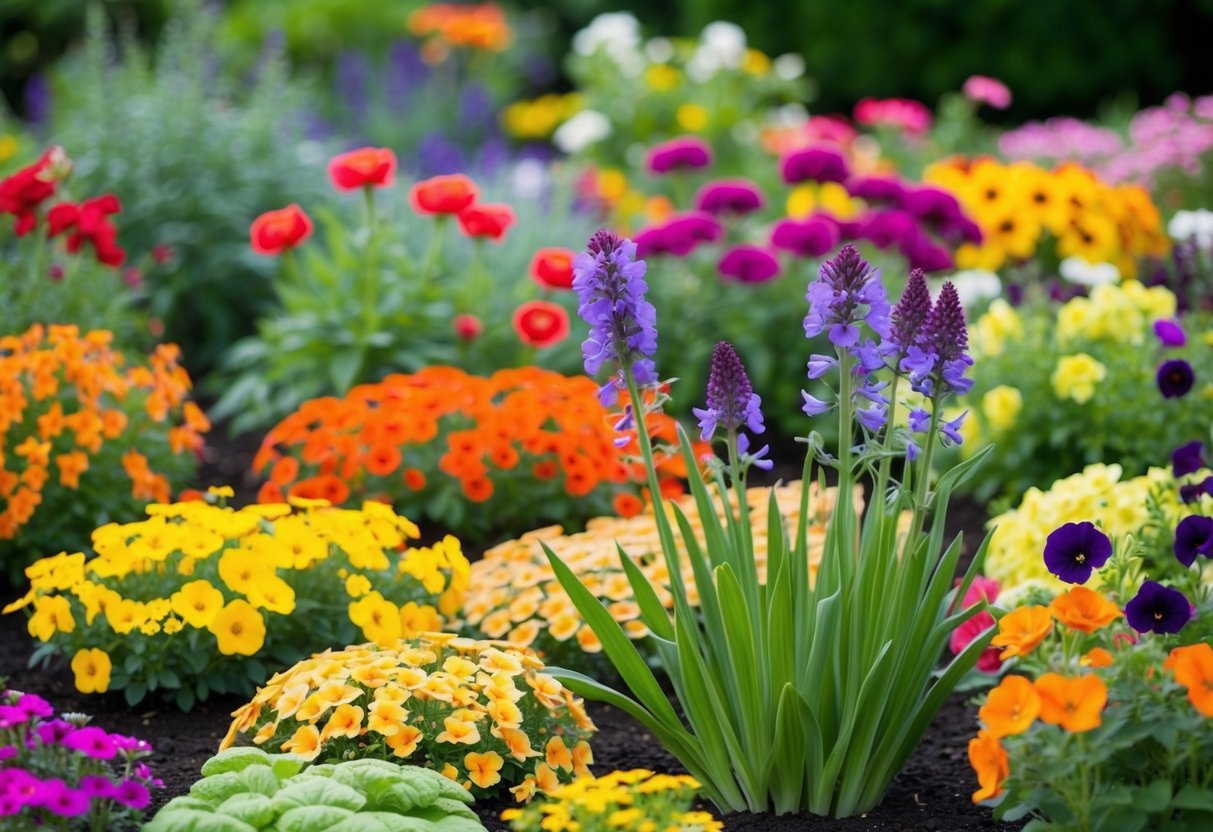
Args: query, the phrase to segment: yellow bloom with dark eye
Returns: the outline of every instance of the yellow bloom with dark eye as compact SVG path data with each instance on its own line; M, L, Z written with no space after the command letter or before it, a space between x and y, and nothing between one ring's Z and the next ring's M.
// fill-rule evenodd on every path
M105 651L95 648L79 650L74 656L71 662L71 667L75 676L75 684L80 693L105 693L109 687L112 665L110 657Z
M208 628L216 638L219 651L225 655L238 655L251 656L258 652L264 644L266 630L264 620L259 612L249 603L242 599L237 599L226 605L217 615Z
M196 580L187 583L171 596L172 610L189 625L202 630L209 626L223 607L224 595L207 580Z
M1088 211L1079 216L1075 217L1067 229L1059 236L1057 250L1061 257L1077 256L1089 263L1100 263L1109 262L1114 259L1119 249L1119 235L1115 222L1103 214Z

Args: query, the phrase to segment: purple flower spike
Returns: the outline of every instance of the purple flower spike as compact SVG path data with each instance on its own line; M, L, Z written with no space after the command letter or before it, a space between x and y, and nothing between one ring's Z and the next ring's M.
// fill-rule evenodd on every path
M899 180L893 178L877 177L855 177L847 180L845 184L846 189L850 195L863 199L869 203L890 203L900 205L906 189Z
M841 153L827 148L809 148L803 150L795 151L783 158L781 165L782 179L790 185L810 180L818 182L843 182L848 178L849 172L845 158Z
M1135 597L1125 605L1126 620L1133 629L1139 632L1153 632L1159 634L1172 634L1180 632L1192 616L1192 608L1190 602L1181 592L1148 579L1142 585Z
M590 238L586 251L575 257L573 288L578 294L578 314L590 327L589 337L582 343L585 371L593 377L604 365L612 366L612 378L600 388L599 395L604 404L614 403L619 389L625 389L624 374L627 368L639 384L652 384L658 380L652 357L656 350L656 312L646 298L645 261L636 259L636 244L605 229L597 232Z
M1171 455L1173 474L1177 478L1192 474L1206 467L1206 463L1203 457L1203 444L1199 441L1193 441L1177 447Z
M1156 379L1159 390L1164 398L1179 398L1184 396L1192 389L1195 379L1191 364L1181 359L1172 359L1162 363L1158 369Z
M1176 528L1173 549L1176 559L1186 567L1191 567L1197 556L1213 557L1213 517L1191 515L1180 521Z
M765 203L764 197L756 184L749 179L736 179L720 180L710 183L700 190L696 197L695 204L698 210L715 215L744 215L761 209Z
M823 216L814 216L802 221L791 219L782 220L773 227L770 241L773 247L790 252L796 256L815 259L823 256L834 249L840 241L840 230L838 224Z
M736 431L743 426L757 435L764 431L763 417L760 409L761 399L755 394L743 364L732 345L725 341L721 341L716 344L713 354L707 387L707 408L693 408L693 413L699 420L703 440L708 441L718 427L728 431Z
M911 345L915 343L931 311L932 303L923 269L914 269L910 272L906 288L891 314L890 352L898 356L904 356Z
M1112 555L1112 544L1108 537L1090 522L1064 524L1053 531L1047 537L1043 555L1047 569L1065 583L1084 584L1090 577L1093 570L1103 566Z
M961 394L968 392L973 387L973 381L965 377L965 372L974 362L966 352L968 345L964 312L954 285L950 282L945 282L919 334L916 344L910 347L901 363L901 370L909 373L912 390L934 397L939 381L952 393Z
M766 282L779 274L779 262L773 255L758 246L743 244L726 251L718 263L718 270L723 277L742 283L752 284Z
M1186 343L1186 335L1178 321L1158 320L1153 325L1154 332L1162 345L1166 347L1183 347Z
M650 172L660 175L679 170L692 170L705 168L712 164L713 158L711 147L703 140L694 136L682 136L654 146L648 151L646 163Z
M805 335L812 338L826 331L831 342L837 347L853 347L859 340L858 322L863 319L882 339L887 337L889 329L889 307L879 272L860 256L854 246L847 244L836 257L823 263L817 280L811 283L805 296L809 303L809 311L804 321Z

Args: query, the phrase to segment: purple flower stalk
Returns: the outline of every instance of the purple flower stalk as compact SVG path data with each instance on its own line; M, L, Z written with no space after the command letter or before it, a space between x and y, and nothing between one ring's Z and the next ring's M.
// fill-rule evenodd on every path
M806 297L809 303L809 311L804 321L805 335L811 338L826 332L830 341L838 348L851 348L860 341L859 321L864 321L882 338L887 337L889 325L889 307L879 271L862 258L854 246L847 244L836 257L822 264L818 279L809 285Z
M1124 610L1127 622L1137 632L1153 632L1159 634L1174 634L1182 630L1193 614L1191 604L1183 593L1154 581L1148 579L1142 585L1135 597L1126 604Z
M1195 379L1191 364L1181 359L1172 359L1163 362L1158 369L1156 379L1159 390L1164 398L1180 398L1186 395L1192 389Z
M1048 534L1043 555L1047 569L1065 583L1084 584L1090 577L1093 570L1103 566L1112 555L1112 544L1108 537L1090 522L1064 524Z
M654 146L648 152L646 162L649 171L659 175L678 170L690 170L706 168L713 162L713 156L710 146L700 138L693 136L682 136Z
M595 233L588 242L586 251L575 257L573 287L579 298L578 314L590 327L589 335L582 345L585 371L593 377L605 364L612 367L612 377L599 390L600 401L611 405L617 398L618 391L626 388L625 376L628 371L638 384L652 384L658 380L652 357L656 350L656 309L646 300L645 261L636 259L636 244L604 229Z
M710 183L700 190L695 199L696 209L714 215L732 215L741 216L761 209L765 203L763 195L756 184L749 180L744 178L721 180Z
M1171 454L1171 460L1174 476L1178 478L1193 474L1206 467L1206 463L1203 457L1203 444L1199 441L1193 441L1177 447Z
M707 387L706 408L693 408L693 414L698 418L704 442L710 440L716 429L721 428L727 431L736 431L743 426L757 435L764 431L763 417L760 409L761 399L754 391L743 364L732 345L726 341L721 341L716 344L713 354Z
M916 341L931 312L932 303L924 272L920 269L914 269L910 272L906 288L898 302L892 309L890 335L886 345L886 350L899 358L904 357L909 349Z
M717 267L722 277L732 281L749 284L766 282L779 274L779 261L765 249L753 245L743 244L734 247L725 252L719 261Z
M974 362L966 352L968 345L964 312L954 285L950 281L944 283L939 296L923 324L915 344L908 349L900 365L901 371L909 373L912 389L928 396L934 396L942 383L945 392L960 394L968 392L973 386L973 381L965 377L966 371Z
M1213 517L1191 515L1180 521L1176 528L1173 550L1177 560L1186 567L1191 567L1198 556L1213 557Z

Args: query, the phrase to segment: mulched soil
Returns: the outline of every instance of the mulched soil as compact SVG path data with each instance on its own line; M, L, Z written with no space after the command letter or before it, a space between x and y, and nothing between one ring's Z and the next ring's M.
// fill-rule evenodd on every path
M968 796L976 786L967 761L967 741L975 731L975 709L965 703L968 694L949 699L882 804L868 815L839 820L810 817L738 814L725 817L728 832L791 832L795 830L832 830L836 832L949 832L953 830L1015 830L1019 825L995 824L988 809L973 806ZM20 614L0 618L0 677L7 678L10 687L45 695L61 712L76 711L92 713L100 727L145 738L156 749L150 765L166 786L156 797L155 807L189 790L202 763L214 753L230 722L230 712L244 702L234 698L219 698L200 704L188 715L146 703L131 710L119 695L83 696L75 691L70 671L62 661L45 670L28 669L27 660L33 645ZM591 702L590 713L600 730L593 741L596 771L638 767L672 773L681 771L677 762L636 721L610 707ZM240 437L211 449L202 473L203 484L235 484L241 497L254 495L256 483L245 475L257 442ZM953 534L962 530L970 554L980 541L986 516L981 505L955 500L947 523ZM476 807L490 831L508 829L497 818L507 801L482 801ZM778 466L769 479L799 477L797 467Z

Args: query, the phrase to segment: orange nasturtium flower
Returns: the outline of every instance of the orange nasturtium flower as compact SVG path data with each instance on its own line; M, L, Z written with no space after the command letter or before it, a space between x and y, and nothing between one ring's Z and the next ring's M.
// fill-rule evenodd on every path
M1016 656L1027 655L1046 638L1052 628L1052 615L1047 607L1036 605L1017 608L1004 616L999 620L999 632L991 641L991 646L1004 648L1002 655L1003 660Z
M986 733L997 739L1021 733L1027 730L1034 722L1041 708L1041 700L1031 681L1024 676L1010 675L1003 679L999 685L990 692L985 703L979 711L979 718L986 727Z
M1058 621L1066 626L1086 633L1090 633L1107 626L1123 614L1115 604L1100 593L1081 586L1075 586L1066 593L1055 598L1049 606L1049 610Z
M977 774L980 787L972 796L973 803L978 803L997 796L1002 793L1002 784L1010 774L1008 755L998 739L986 731L982 730L969 742L968 751L970 763Z
M1207 717L1213 717L1213 647L1204 642L1174 649L1163 666L1174 673L1177 682L1186 688L1189 700L1199 713Z
M1035 687L1040 699L1040 719L1046 723L1058 725L1065 730L1074 733L1085 732L1101 725L1101 713L1107 701L1107 687L1098 675L1090 674L1077 677L1067 677L1054 673L1045 673L1035 681Z

